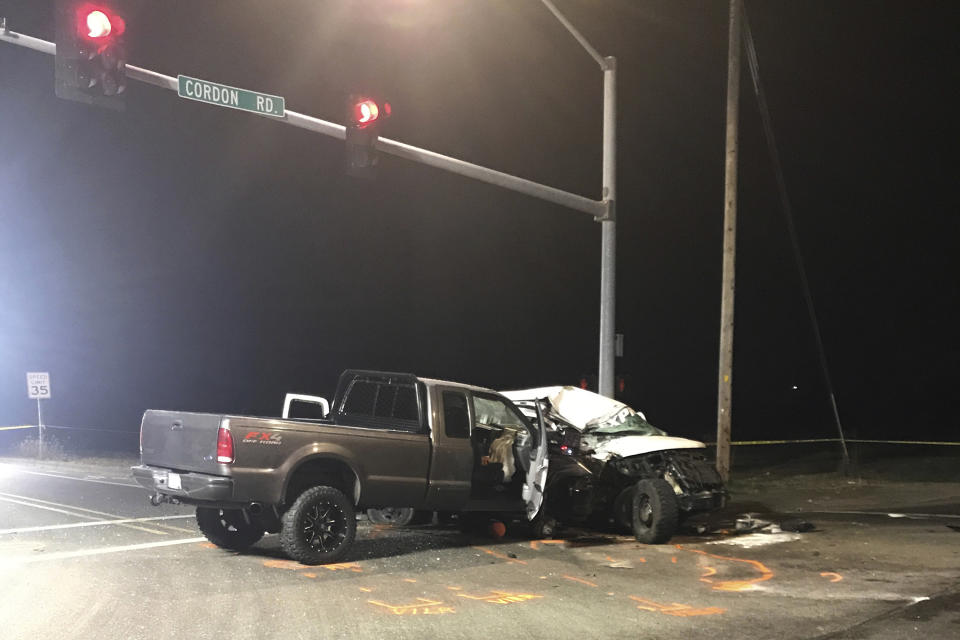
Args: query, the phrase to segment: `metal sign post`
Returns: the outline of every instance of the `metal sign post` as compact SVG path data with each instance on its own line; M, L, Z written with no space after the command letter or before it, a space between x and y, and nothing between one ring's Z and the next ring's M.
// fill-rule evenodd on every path
M38 458L43 458L43 442L44 428L42 416L42 400L51 398L50 376L49 372L27 372L26 376L27 380L28 398L37 400L38 423Z

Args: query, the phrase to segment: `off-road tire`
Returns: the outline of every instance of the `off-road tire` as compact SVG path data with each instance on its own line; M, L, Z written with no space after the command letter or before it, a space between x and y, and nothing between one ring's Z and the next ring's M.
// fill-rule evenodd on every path
M302 563L312 565L338 562L350 550L356 535L356 513L352 503L340 490L328 486L315 486L304 491L283 515L280 536L281 546L289 557Z
M247 513L240 509L226 509L198 506L196 512L196 517L199 529L209 541L219 547L232 550L241 551L247 549L262 538L264 534L264 530L261 524Z
M381 509L367 509L366 513L371 522L375 524L382 524L396 526L409 526L430 523L432 519L432 512L427 510L418 510L408 507L399 508L397 507L390 507Z
M658 478L640 480L637 484L633 500L632 518L634 536L640 543L657 544L667 543L677 530L679 525L679 506L673 488L664 480Z

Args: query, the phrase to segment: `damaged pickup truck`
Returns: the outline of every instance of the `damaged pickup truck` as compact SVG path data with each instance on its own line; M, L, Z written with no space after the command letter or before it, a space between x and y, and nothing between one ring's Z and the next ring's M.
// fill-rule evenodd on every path
M401 505L419 510L456 512L465 520L489 514L509 514L534 519L540 508L548 464L545 420L532 423L510 400L490 389L397 373L349 370L342 375L328 416L312 419L287 418L291 400L326 402L309 396L288 396L283 419L149 410L144 414L141 429L141 465L132 468L135 479L150 491L153 504L168 502L196 505L198 527L209 540L220 547L239 550L255 544L266 533L279 533L284 553L305 564L335 563L348 552L356 536L356 510Z
M557 524L585 523L602 526L612 523L632 531L638 541L646 543L665 543L672 537L683 520L692 514L705 512L724 507L728 494L716 469L704 454L705 445L697 441L671 436L647 422L644 416L621 402L579 388L558 386L502 392L533 420L543 416L548 435L550 468L544 493L545 502L535 521L539 534L550 535Z

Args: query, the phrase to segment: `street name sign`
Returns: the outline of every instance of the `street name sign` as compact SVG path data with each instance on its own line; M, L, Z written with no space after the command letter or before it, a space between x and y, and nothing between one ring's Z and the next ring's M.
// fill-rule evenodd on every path
M28 372L26 375L27 379L28 395L30 399L51 399L50 384L50 377L48 372Z
M178 75L178 93L179 97L216 105L277 117L285 117L285 98L228 86L182 75Z

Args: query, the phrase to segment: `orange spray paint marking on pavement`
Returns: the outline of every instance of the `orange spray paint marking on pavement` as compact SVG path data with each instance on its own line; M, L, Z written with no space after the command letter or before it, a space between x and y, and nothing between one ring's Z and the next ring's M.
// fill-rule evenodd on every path
M712 573L705 573L700 579L704 582L712 584L714 590L725 591L743 591L753 589L757 583L769 580L774 577L774 573L763 564L758 561L722 555L712 554L699 550L686 548L681 545L674 545L679 549L707 557L734 562L745 563L761 574L757 578L746 580L734 580L716 581L709 577L715 575L716 571L713 567L706 567Z
M830 582L834 583L839 582L843 580L843 576L837 573L833 572L821 572L819 576L830 578Z
M536 540L530 542L530 548L534 550L539 550L541 545L547 544L548 545L560 545L564 547L567 545L566 540Z
M690 605L682 604L678 603L662 604L634 596L630 596L631 599L640 603L637 608L649 611L656 612L677 617L686 617L723 614L727 610L717 607L695 608Z
M513 604L544 597L542 595L513 593L504 591L494 590L489 594L478 596L463 593L457 594L460 597L475 600L479 600L493 604Z
M298 562L287 560L282 560L278 559L276 560L267 560L263 561L263 566L273 568L292 570L308 569L310 565L304 565Z
M678 563L677 562L677 558L678 557L674 556L671 558L671 562L674 564Z
M564 575L563 578L573 581L577 582L593 587L597 587L598 585L589 581L583 579L568 575Z
M275 560L266 560L262 562L264 567L293 570L315 569L316 567L289 560L273 559ZM337 563L333 564L321 565L321 568L332 571L338 571L347 570L358 573L363 571L360 566L354 563Z
M411 583L416 583L417 581L416 579L412 579L408 578L403 580L406 582Z
M364 587L359 587L359 590L363 592L368 592L366 593L372 592L372 589Z
M304 575L305 577L312 578L316 578L317 576L317 574L313 573L305 573L301 575Z
M711 584L713 581L709 579L709 577L717 574L717 569L710 566L704 567L705 571L701 576L700 581L706 583Z
M395 615L442 615L448 613L455 613L454 607L444 606L444 602L420 598L416 598L419 602L403 605L391 605L383 602L372 600L368 601L368 603L385 608Z
M456 586L449 586L447 587L450 591L451 590L457 591L462 590L462 587Z
M472 547L474 548L501 559L506 560L511 563L517 563L525 565L527 564L526 562L518 559L512 558L508 556L486 548L480 547Z

